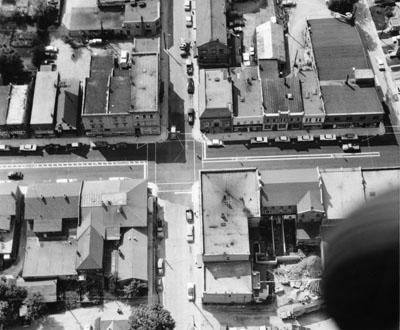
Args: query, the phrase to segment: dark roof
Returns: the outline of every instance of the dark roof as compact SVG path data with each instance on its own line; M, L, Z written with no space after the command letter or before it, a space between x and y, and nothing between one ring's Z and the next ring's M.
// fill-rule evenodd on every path
M94 31L122 29L123 17L124 9L121 10L119 5L115 7L104 8L90 7L75 7L71 9L71 18L68 30L73 31Z
M71 80L67 80L65 85L60 87L58 95L57 110L57 116L56 127L59 127L64 130L77 129L78 114L79 108L79 87L80 83L79 80L73 79Z
M320 80L333 80L346 79L346 76L352 74L353 67L357 69L367 69L368 67L360 37L353 26L332 18L325 19L312 19L307 21L311 29L311 37L315 59L319 74Z
M266 113L278 113L278 111L286 111L290 110L291 113L298 113L304 111L303 106L302 98L300 81L298 77L292 76L288 76L285 78L265 79L262 81L263 89L263 102ZM293 99L289 99L287 95L292 94Z
M204 109L204 110L201 114L201 119L212 118L230 118L232 117L232 113L226 108L222 108L218 109Z
M130 3L125 4L124 19L125 22L139 22L143 19L144 22L148 22L155 21L160 15L159 11L160 5L159 7L160 0L146 0L145 5L147 6L143 7L137 5L133 7Z
M109 102L108 108L110 113L127 113L131 109L130 105L131 97L131 86L130 79L129 75L127 76L123 76L111 77L110 81Z
M196 21L198 25L197 33L196 39L199 46L203 45L211 40L219 40L223 44L227 45L227 40L226 17L225 15L226 11L226 0L202 0L201 5L196 6Z
M62 219L40 219L42 220L38 220L34 221L34 226L33 231L36 232L61 232L62 230Z
M76 269L79 270L102 269L103 259L103 251L104 241L102 236L93 227L89 226L82 235L78 238L78 246L76 260Z
M90 70L92 76L92 73L100 71L102 73L106 73L106 75L109 75L114 67L114 59L113 55L92 55L91 57Z
M261 80L262 79L275 79L279 77L278 62L276 59L272 59L266 60L268 59L262 59L258 60L260 70L259 71Z
M384 112L376 91L374 87L363 87L353 84L350 86L343 84L341 85L321 86L321 89L325 106L326 114L329 115L357 113L361 114L370 113L376 113L383 114Z
M84 109L82 114L88 114L107 113L107 96L109 79L109 75L100 75L95 77L86 78L85 101Z
M100 330L129 330L130 328L129 321L127 320L101 320L100 323Z
M16 283L18 287L23 287L27 290L28 294L38 293L37 292L41 293L46 303L55 302L57 301L57 280L37 281L25 281L21 278L19 278Z
M10 86L0 86L0 125L4 125L6 122L7 114L8 110L9 100Z
M296 222L296 239L299 240L313 240L317 239L317 240L321 238L321 229L320 222Z

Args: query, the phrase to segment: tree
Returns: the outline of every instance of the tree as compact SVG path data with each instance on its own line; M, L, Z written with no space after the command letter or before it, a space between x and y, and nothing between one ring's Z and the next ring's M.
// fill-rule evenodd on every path
M0 324L10 324L17 320L19 315L19 309L27 295L26 289L24 288L6 284L4 281L0 281Z
M144 290L147 286L147 284L140 281L136 279L133 279L128 285L124 286L124 288L123 290L126 298L131 298L142 295L143 293L143 288Z
M330 0L328 7L329 10L343 14L345 14L348 12L353 13L353 10L354 4L358 2L358 0Z
M24 303L27 307L27 315L26 317L31 320L34 320L46 315L47 313L47 307L44 298L40 292L36 292L32 294L31 294L25 299Z
M18 53L14 49L10 47L4 46L0 48L0 72L3 76L6 83L10 82L16 79L22 73L24 68L22 60Z
M59 13L57 8L55 6L47 4L46 0L39 0L36 5L35 16L37 23L38 28L40 29L47 30L48 27L56 23L57 22Z
M171 330L175 328L175 322L172 317L169 311L163 309L161 305L157 304L149 305L145 305L141 304L139 307L135 308L132 313L130 319L130 330Z

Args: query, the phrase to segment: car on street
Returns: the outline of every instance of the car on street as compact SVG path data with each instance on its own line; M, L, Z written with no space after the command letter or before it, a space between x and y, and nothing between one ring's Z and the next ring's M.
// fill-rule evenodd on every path
M376 63L377 61L379 71L385 71L385 64L382 58L378 57L376 57Z
M11 149L12 148L8 145L0 145L0 152L9 152Z
M279 136L275 138L275 142L280 143L289 143L291 141L289 137L282 135L283 136Z
M336 134L322 134L324 135L320 135L320 141L336 141Z
M45 52L54 53L58 53L59 50L58 49L56 46L52 46L50 45L45 47Z
M345 134L341 136L341 140L344 141L354 141L358 140L358 136L357 134L349 133L347 134Z
M190 16L186 16L186 27L190 28L191 27L193 26L193 18L191 14Z
M188 243L194 242L194 225L192 224L188 224L187 227L186 238Z
M35 152L37 150L37 146L32 144L24 144L19 147L19 151L22 152Z
M120 55L119 64L120 68L125 69L129 68L129 52L124 50L122 50Z
M211 139L213 140L208 140L207 142L207 146L210 147L219 148L224 147L224 144L222 140L216 139Z
M12 171L14 172L9 172L8 174L8 178L12 180L22 180L24 176L22 172Z
M193 78L188 78L187 83L187 92L190 94L194 94L194 82Z
M177 129L175 125L171 125L171 127L169 133L169 139L172 140L176 140L177 138Z
M311 135L301 135L303 136L298 136L297 139L298 142L312 142L314 141L314 137Z
M193 211L191 209L187 209L186 212L186 220L189 222L193 222L194 218L193 215Z
M53 59L57 59L57 53L51 52L45 52L44 55L49 58Z
M48 153L56 153L62 151L63 147L59 144L50 144L45 146L45 151Z
M88 42L89 45L92 46L98 46L103 44L103 40L99 38L94 38L96 39L90 39Z
M160 220L157 220L157 238L161 238L160 239L164 238L164 231L163 224L162 220L158 219Z
M157 273L159 276L163 276L164 274L164 258L159 258L157 264Z
M233 28L233 30L236 34L237 33L243 32L243 27L239 26L237 26Z
M190 302L195 301L195 284L193 283L188 283L187 286L187 297Z
M193 75L194 71L194 68L193 63L191 59L186 59L186 70L188 75Z
M250 144L267 144L268 142L268 138L265 136L258 136L260 137L255 137L250 140Z
M162 292L163 290L163 285L162 278L158 277L160 278L157 278L156 288L158 293Z
M244 21L240 19L237 19L233 21L234 26L237 26L244 27L245 25Z
M187 119L189 124L189 125L193 125L194 124L195 116L195 112L193 108L189 108L188 111Z
M348 152L352 153L359 152L361 151L360 146L358 143L350 143L346 144L343 144L342 147L343 152Z
M94 143L94 147L92 148L96 149L103 148L107 148L109 147L108 142L104 141L95 141Z
M249 49L250 56L255 56L255 50L254 46L251 46Z
M190 0L186 0L184 4L184 10L187 11L191 11L191 2Z
M243 62L244 66L249 66L251 65L250 60L250 54L248 53L244 53L242 54L243 58Z
M84 145L80 142L75 142L67 144L67 150L78 150L82 148L83 146Z

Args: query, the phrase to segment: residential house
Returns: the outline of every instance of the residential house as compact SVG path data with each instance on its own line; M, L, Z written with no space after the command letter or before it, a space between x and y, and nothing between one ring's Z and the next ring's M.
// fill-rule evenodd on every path
M151 135L160 134L161 130L158 98L159 66L159 58L157 53L150 53L146 54L136 54L132 56L131 70L114 70L110 57L92 56L91 77L86 79L86 86L82 116L82 121L87 135L107 136L114 135ZM104 62L108 65L103 66L99 65Z
M200 130L205 133L213 133L230 132L232 129L233 107L232 88L232 84L228 69L200 69L199 96L199 108Z
M362 70L369 69L367 58L360 38L355 27L332 18L326 19L312 19L307 21L308 27L306 41L311 47L310 59L315 62L318 72L322 96L326 114L323 128L378 127L383 118L384 112L375 86L366 85L359 79L355 79L355 70Z
M141 4L136 2L125 3L124 19L122 24L128 36L139 37L148 37L157 35L160 31L160 0L147 0Z
M203 228L203 240L204 248L203 252L204 274L204 284L203 303L247 303L253 299L253 287L261 284L254 285L252 268L250 258L249 227L257 226L260 220L260 196L258 176L256 169L239 169L241 170L201 171L201 212Z
M233 131L235 132L239 131L242 132L263 131L263 122L264 112L262 104L262 90L257 67L252 66L250 67L246 67L230 68L230 75L232 80L233 110L234 115L232 121Z
M204 0L196 6L196 22L201 23L201 28L197 29L196 41L198 56L198 63L201 68L215 68L228 67L230 64L230 50L228 46L226 19L226 0Z
M0 202L2 206L0 210L0 270L10 266L17 256L18 249L20 225L22 197L20 189L17 183L12 182L10 183L2 183L0 186Z
M293 76L291 75L284 78L266 79L262 80L263 90L264 122L264 130L281 130L302 129L302 122L304 114L302 95L302 87L298 76Z
M51 137L55 136L54 128L56 117L56 111L57 94L59 82L59 73L56 71L38 71L37 73L32 108L32 112L30 122L31 131L35 137Z
M56 122L55 129L57 134L63 135L67 135L72 134L76 135L79 127L79 112L80 108L81 86L80 81L75 79L67 80L60 84L58 94L56 113Z

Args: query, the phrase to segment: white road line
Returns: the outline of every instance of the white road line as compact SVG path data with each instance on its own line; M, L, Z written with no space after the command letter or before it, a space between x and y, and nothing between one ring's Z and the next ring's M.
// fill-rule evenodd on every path
M296 160L301 160L324 159L337 159L350 158L373 157L380 157L380 152L365 152L367 153L349 154L340 153L328 154L322 154L300 155L282 155L260 156L236 157L229 157L209 158L203 159L203 162L211 163L226 162L232 162L245 161L249 162L256 161L273 161Z
M166 193L183 194L192 194L192 190L158 190L158 193Z
M179 184L183 185L188 184L192 185L195 183L193 182L168 182L160 183L160 182L156 184L158 185L181 185Z
M147 167L147 161L101 161L97 162L95 161L93 162L72 162L50 163L34 163L12 164L0 164L0 169L18 169L41 168L47 168L76 167L99 167L122 166L142 166Z

